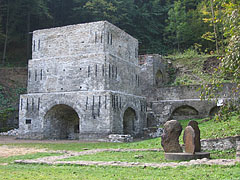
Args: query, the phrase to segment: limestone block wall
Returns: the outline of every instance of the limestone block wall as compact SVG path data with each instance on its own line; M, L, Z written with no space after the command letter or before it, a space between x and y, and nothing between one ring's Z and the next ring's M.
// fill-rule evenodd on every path
M98 22L34 31L32 48L33 54L28 66L28 94L20 96L19 115L20 138L26 138L41 139L45 138L60 139L82 139L89 140L105 138L110 134L129 134L133 136L139 136L143 133L142 129L146 126L146 99L140 96L141 92L140 86L141 80L139 75L140 71L138 64L138 41L126 33L110 23L103 21Z
M147 97L150 97L156 94L155 91L159 91L157 90L161 87L164 87L165 84L169 82L170 78L169 77L168 68L168 64L167 60L163 59L161 55L155 54L146 54L148 55L143 55L139 56L140 74L141 82L140 86L142 91L142 94ZM150 100L155 100L154 98Z
M146 102L144 98L137 96L130 95L109 91L99 91L97 92L75 92L53 93L40 93L21 95L19 109L19 116L20 138L45 139L43 138L52 139L60 139L64 138L71 139L86 138L90 140L95 139L103 138L110 134L123 133L124 129L129 127L123 125L124 118L128 120L128 114L125 114L126 109L131 108L134 112L136 116L133 118L130 117L130 121L134 121L135 128L130 133L134 136L139 136L142 132L142 127L146 124L145 119L146 113Z
M187 99L183 100L163 100L151 102L151 107L156 116L156 126L160 125L164 123L168 120L175 119L175 120L179 120L201 118L207 117L213 113L217 110L217 103L213 100L214 101L210 101L204 100L206 101L202 101L199 99Z
M164 87L156 89L155 88L153 93L153 91L149 93L149 97L148 95L150 101L161 100L173 100L192 99L199 99L200 97L201 89L201 85L192 85L188 86L176 86ZM217 92L218 96L222 98L227 98L236 96L237 97L238 96L237 93L234 94L231 89L235 89L232 87L236 87L236 85L229 83L226 83L222 84L222 91Z
M111 55L107 53L103 53L99 54L88 54L77 56L59 57L48 59L37 59L29 61L28 70L28 93L34 93L39 92L43 93L50 92L66 92L77 91L110 90L122 92L130 94L135 94L140 95L141 93L140 84L141 82L139 74L139 67L136 65L123 60L115 56Z
M115 134L129 134L133 136L134 137L139 137L143 135L143 128L147 128L146 114L147 108L146 99L140 96L135 96L123 94L122 93L112 92L111 95L112 104L111 110L111 114L114 121L112 127L113 127L112 132Z
M43 93L48 92L65 92L76 91L99 90L103 90L105 85L105 77L102 73L102 68L105 67L105 54L91 54L89 55L72 56L64 57L59 57L48 59L40 59L30 60L28 66L28 93L41 92Z
M96 53L103 52L108 52L112 54L130 62L136 64L138 63L138 41L134 38L123 31L117 27L105 21L101 21L97 22L80 24L61 27L41 30L34 31L33 35L32 52L32 58L35 59L46 58L50 58L58 56L68 56L86 54Z

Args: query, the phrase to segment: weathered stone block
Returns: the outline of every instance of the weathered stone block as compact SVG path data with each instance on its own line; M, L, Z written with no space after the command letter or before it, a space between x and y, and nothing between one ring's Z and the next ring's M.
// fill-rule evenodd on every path
M129 134L134 137L139 136L143 133L143 128L147 126L146 119L146 102L145 98L141 96L140 83L138 61L138 41L126 33L110 23L103 21L99 22L75 25L49 29L33 31L33 59L29 61L28 68L28 94L20 96L19 115L20 138L31 138L41 139L45 138L58 139L107 139L109 134Z
M182 127L180 123L178 121L174 120L169 120L171 121L167 121L164 125L164 131L162 136L161 137L162 139L161 144L165 152L182 152L182 149L179 143L179 137L182 131Z
M184 131L183 142L184 140L185 147L185 151L186 153L190 153L194 154L195 152L195 135L194 130L191 126L187 126Z

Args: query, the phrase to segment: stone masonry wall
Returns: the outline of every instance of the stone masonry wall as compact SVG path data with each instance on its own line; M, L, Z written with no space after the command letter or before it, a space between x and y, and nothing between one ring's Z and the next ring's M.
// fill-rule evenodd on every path
M70 56L95 53L103 52L107 52L131 63L138 64L138 41L134 38L123 31L117 27L105 21L99 21L99 22L80 24L61 27L41 30L34 31L33 38L32 49L33 53L33 59L48 58L59 57L64 56Z
M109 134L120 134L127 133L133 136L139 136L143 133L142 129L146 126L146 99L141 94L140 83L138 61L138 41L126 33L110 23L104 21L82 24L42 30L34 31L33 36L33 59L29 61L28 80L28 94L20 96L20 110L19 114L20 120L20 137L25 138L44 139L42 138L65 139L82 139L89 140L107 138Z
M146 109L145 99L137 96L133 96L124 94L105 91L100 91L98 92L76 92L54 93L40 93L24 95L21 95L20 102L20 130L20 137L25 138L33 138L37 139L48 138L52 138L55 136L51 136L46 132L52 131L51 123L49 124L50 119L46 118L49 111L54 107L58 105L65 105L76 111L79 118L79 137L91 136L94 138L101 137L105 135L117 133L123 133L123 118L125 110L129 107L133 108L135 111L137 116L135 124L136 128L134 133L138 135L142 133L142 127L144 126L146 117L145 113ZM57 117L55 121L60 120ZM53 112L54 117L55 112Z

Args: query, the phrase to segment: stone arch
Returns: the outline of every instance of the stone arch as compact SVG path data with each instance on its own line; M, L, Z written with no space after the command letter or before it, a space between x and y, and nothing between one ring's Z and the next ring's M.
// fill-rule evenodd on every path
M171 115L171 119L181 120L183 119L194 118L199 115L199 113L194 107L187 105L184 105L180 106L174 109Z
M157 86L161 86L163 83L163 74L161 70L160 69L156 72L155 77L155 85Z
M59 104L52 106L46 113L44 117L45 126L44 129L45 133L44 133L46 138L55 139L78 139L79 135L79 123L80 119L78 113L71 107L67 105L63 104Z
M218 112L220 109L220 107L219 106L215 106L211 108L209 112L209 116L211 117L218 113Z
M123 133L126 134L134 135L136 122L137 118L136 112L133 108L129 107L124 111L123 120Z

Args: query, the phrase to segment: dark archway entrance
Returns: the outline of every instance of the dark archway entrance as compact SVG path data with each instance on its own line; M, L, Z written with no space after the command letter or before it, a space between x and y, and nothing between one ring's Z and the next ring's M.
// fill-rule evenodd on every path
M161 86L163 83L163 75L161 71L159 70L158 70L155 76L155 82L156 86Z
M171 115L171 119L180 120L193 118L197 118L197 117L199 114L199 112L193 107L186 105L182 105L184 106L181 106L175 109Z
M219 113L220 107L216 106L214 107L210 110L209 115L211 117L215 116L216 113L217 115L218 111Z
M128 107L124 113L123 120L123 133L126 134L134 135L135 128L136 114L135 110L129 107L129 109Z
M51 108L46 114L44 118L45 120L45 134L46 138L53 139L78 139L79 135L79 119L78 115L74 109L69 106L61 104L60 105L56 105Z

